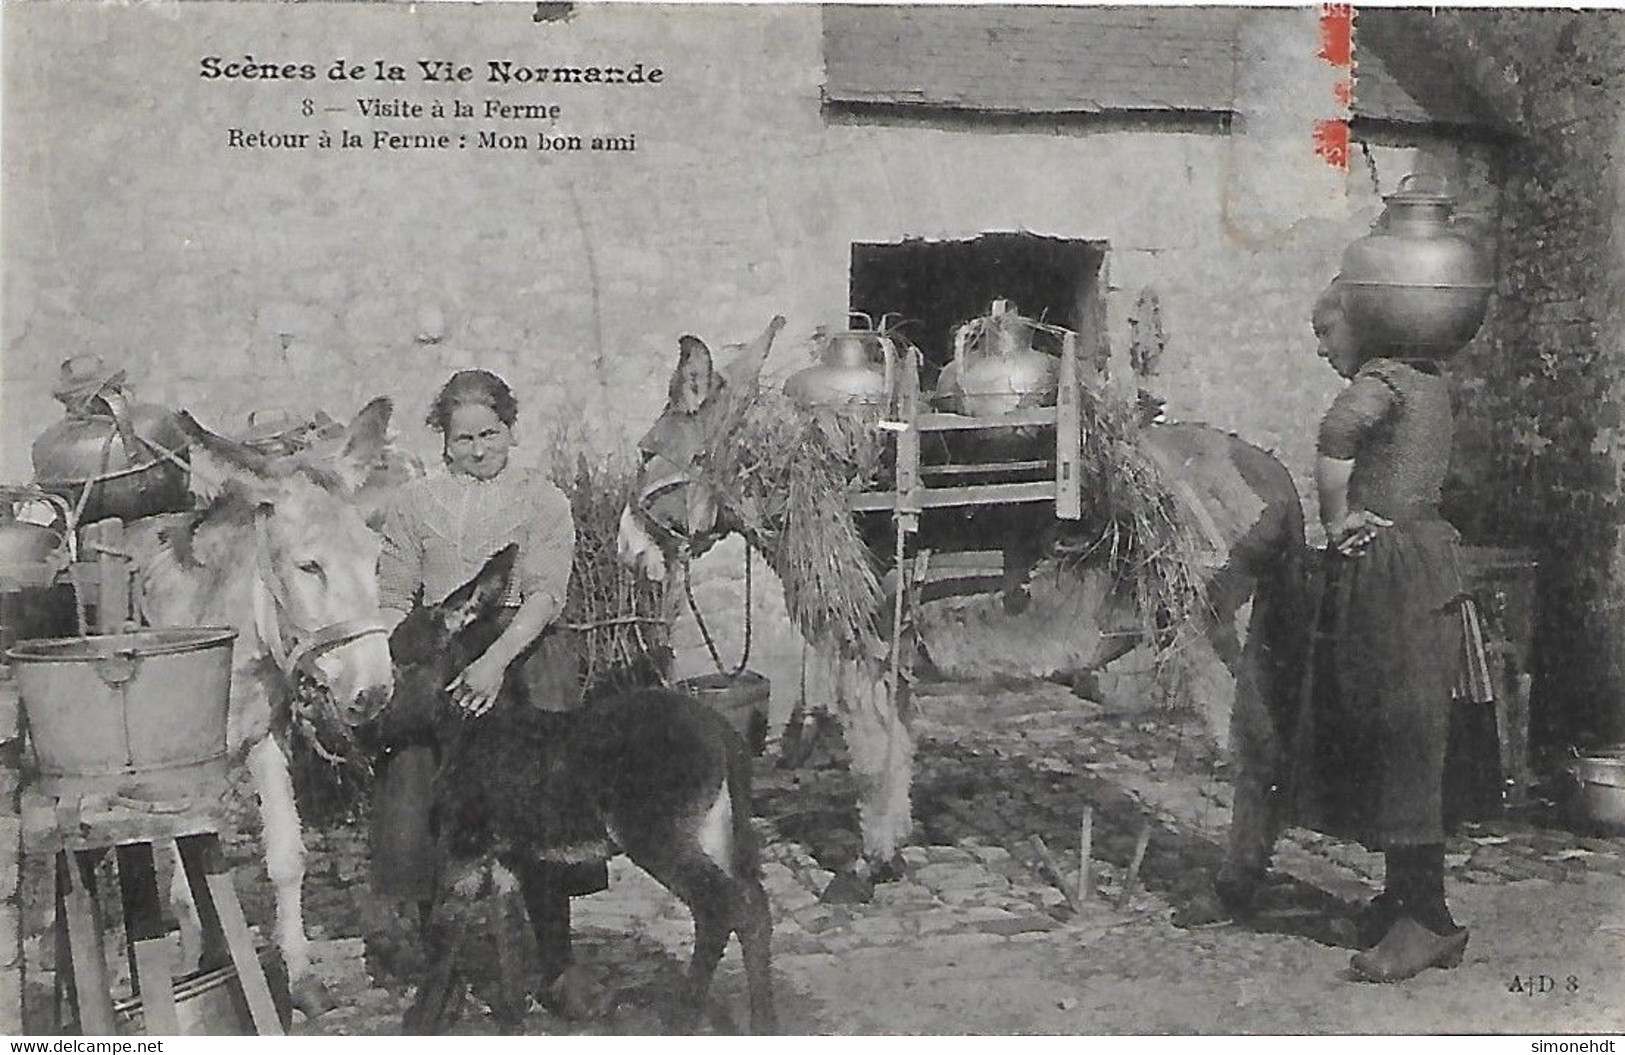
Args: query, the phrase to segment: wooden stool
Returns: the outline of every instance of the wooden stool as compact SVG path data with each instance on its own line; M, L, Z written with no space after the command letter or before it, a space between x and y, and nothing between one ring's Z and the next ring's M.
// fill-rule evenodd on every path
M58 1019L61 1024L65 999L75 1004L80 1032L89 1035L115 1035L117 1025L104 942L105 928L96 896L96 865L109 849L115 854L132 984L141 1002L146 1034L175 1035L181 1033L174 992L175 941L164 926L154 850L158 844L173 844L198 914L206 950L223 946L233 967L257 1034L282 1035L281 1023L219 844L220 823L217 808L188 800L177 802L137 802L97 798L53 800L57 819L51 840L43 849L54 852L56 861L56 922Z

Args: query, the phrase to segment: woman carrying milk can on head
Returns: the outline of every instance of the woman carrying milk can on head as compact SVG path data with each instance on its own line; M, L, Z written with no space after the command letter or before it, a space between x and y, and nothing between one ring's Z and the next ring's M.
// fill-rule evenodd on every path
M421 591L422 604L437 604L480 571L488 558L514 542L519 548L503 612L506 626L493 644L448 685L452 702L475 720L493 707L509 670L519 669L528 684L533 707L562 713L578 707L582 694L579 646L573 633L556 626L566 602L576 541L570 501L542 472L510 465L518 406L509 385L488 370L463 370L446 381L431 405L426 423L442 436L444 471L405 484L385 518L379 576L381 602L392 625L403 617ZM436 744L395 745L380 779L374 813L374 883L380 895L426 904L432 901L438 876L432 800ZM602 861L583 865L538 864L525 885L526 906L540 942L544 983L555 983L570 963L570 897L606 889L608 873Z
M1360 945L1349 966L1358 979L1376 982L1402 981L1430 967L1454 967L1460 962L1469 933L1455 922L1445 901L1443 789L1452 690L1460 673L1463 651L1458 533L1439 511L1454 429L1448 387L1435 359L1401 358L1362 339L1349 317L1345 286L1336 279L1315 304L1313 323L1322 358L1351 383L1335 400L1319 425L1316 483L1328 543L1319 674L1333 683L1316 687L1311 746L1301 762L1300 798L1312 827L1357 839L1385 853L1385 887L1357 919Z

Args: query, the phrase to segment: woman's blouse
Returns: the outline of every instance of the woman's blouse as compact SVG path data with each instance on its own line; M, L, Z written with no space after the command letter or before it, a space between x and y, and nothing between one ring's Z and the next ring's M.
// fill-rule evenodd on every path
M1355 462L1348 495L1350 509L1365 509L1396 521L1437 518L1451 451L1453 425L1447 380L1395 359L1376 358L1367 361L1323 417L1317 445L1322 456Z
M383 607L406 611L421 586L424 604L437 604L479 572L488 558L514 541L520 546L504 605L515 606L540 594L551 596L561 611L567 595L576 537L569 499L542 472L510 466L490 481L444 471L404 485L385 518L379 572L380 599Z

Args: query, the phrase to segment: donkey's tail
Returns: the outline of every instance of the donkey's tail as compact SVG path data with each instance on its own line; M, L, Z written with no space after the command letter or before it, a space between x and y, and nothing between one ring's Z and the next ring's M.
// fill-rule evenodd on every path
M727 752L728 760L724 778L729 796L732 826L731 837L731 868L734 875L741 878L759 878L759 857L756 837L752 825L752 797L750 760L743 744L731 742Z

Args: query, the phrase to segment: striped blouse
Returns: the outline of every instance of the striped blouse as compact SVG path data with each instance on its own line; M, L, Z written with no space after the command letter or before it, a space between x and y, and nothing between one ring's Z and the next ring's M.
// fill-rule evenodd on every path
M492 480L483 481L461 474L441 472L405 484L385 517L379 572L381 606L406 611L420 586L425 603L439 603L478 572L489 557L513 541L520 547L505 605L515 606L538 594L549 594L561 611L567 595L576 537L569 499L541 471L510 466Z

